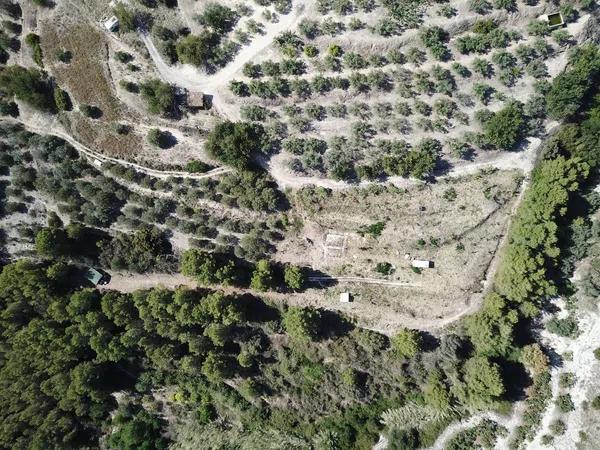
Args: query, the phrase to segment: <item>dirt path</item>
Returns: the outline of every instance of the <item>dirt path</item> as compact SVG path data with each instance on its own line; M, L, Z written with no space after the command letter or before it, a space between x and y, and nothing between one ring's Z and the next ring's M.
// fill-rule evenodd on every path
M566 432L562 435L554 437L553 447L558 449L575 450L580 439L580 431L585 431L583 427L584 419L584 409L582 405L588 398L590 391L594 388L598 373L598 362L593 353L595 349L600 347L600 314L597 310L591 311L578 312L578 322L581 333L574 339L559 336L543 330L541 334L541 339L544 344L560 355L566 352L572 352L573 356L570 361L564 360L562 366L555 366L551 368L551 381L552 399L540 422L540 428L532 442L526 443L527 450L544 450L549 448L541 443L541 436L550 433L549 427L554 420L561 418L567 426ZM495 450L508 450L510 440L516 428L521 422L525 404L521 402L516 404L510 417L501 416L492 412L483 412L450 426L439 436L431 450L443 450L449 439L457 433L472 427L476 425L485 419L492 419L509 430L509 434L496 442ZM569 392L575 405L575 410L566 414L560 413L554 403L558 395ZM567 372L576 374L576 383L571 389L561 389L559 383L560 375ZM562 299L558 299L553 302L559 310L558 317L566 317L565 303Z
M305 7L301 5L293 8L289 14L280 16L278 22L266 24L264 33L255 37L249 45L245 46L238 52L230 63L213 74L204 74L199 70L191 65L178 64L172 65L167 64L147 33L140 33L140 38L145 45L158 72L164 80L190 90L212 95L212 104L215 110L225 117L234 120L239 120L239 111L222 101L221 94L227 90L229 82L233 77L246 63L251 61L271 44L276 36L285 31L293 29L298 25Z
M1 119L6 122L22 124L28 131L42 135L50 135L61 138L66 141L82 154L92 160L97 160L102 163L109 162L132 168L139 172L159 178L177 177L193 179L202 179L211 178L232 172L233 169L226 167L219 167L201 174L195 174L187 172L154 169L134 163L117 158L107 156L103 154L93 150L79 142L62 130L54 123L49 122L42 124L34 124L30 121L8 118L5 117Z
M520 419L520 415L522 411L522 404L518 403L515 407L511 415L509 416L503 416L493 412L483 412L470 417L462 421L453 424L446 428L439 436L433 446L429 447L429 450L444 450L446 445L450 439L458 433L478 425L485 419L489 419L510 430L517 426ZM494 448L504 448L508 449L508 447L496 447Z
M169 274L161 273L139 274L116 272L109 272L111 276L110 282L106 285L99 287L102 289L107 289L116 290L122 292L132 292L141 289L149 289L160 286L171 288L183 285L193 288L197 287L197 283L191 279L181 274Z
M168 287L174 287L180 285L186 285L192 287L197 286L197 283L188 277L180 274L153 273L149 274L136 274L124 272L110 272L111 276L110 282L104 286L107 289L112 289L127 292L131 292L137 289L145 289L162 285ZM309 277L309 281L321 281L343 283L354 283L375 284L387 286L408 287L418 287L418 285L400 282L395 282L370 278L350 277ZM246 289L235 289L241 291L246 291Z

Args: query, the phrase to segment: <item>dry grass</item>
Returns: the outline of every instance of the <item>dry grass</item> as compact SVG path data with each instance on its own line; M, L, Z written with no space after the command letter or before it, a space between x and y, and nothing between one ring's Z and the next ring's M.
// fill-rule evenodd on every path
M68 23L58 15L52 20L44 22L41 28L41 39L47 65L56 78L59 85L67 90L75 104L88 104L98 106L102 111L101 121L114 121L122 116L122 107L113 91L106 62L109 53L107 37L90 25L82 23L76 24ZM64 49L72 52L73 56L72 60L68 65L57 61L55 54Z
M278 249L279 259L309 266L333 276L344 276L378 278L409 283L412 287L387 287L355 284L343 285L328 289L324 296L322 290L306 293L306 302L321 297L324 306L347 309L359 317L361 321L376 328L398 316L428 319L438 319L456 314L463 309L472 294L481 290L481 284L506 227L519 183L517 172L498 172L491 174L481 174L462 179L449 179L433 185L422 185L408 190L380 187L341 191L310 205L296 195L296 210L304 225L301 231L282 242ZM347 247L344 256L323 258L323 244L328 233L347 234ZM433 260L435 268L423 270L420 274L413 272L406 254L412 258ZM385 227L379 237L361 236L358 228L385 221ZM343 290L351 290L356 298L353 304L339 305L337 294ZM389 263L394 267L392 275L384 276L375 271L377 263ZM443 197L450 190L454 190L457 198L452 201Z
M109 66L107 62L109 57L109 38L93 25L101 11L90 10L86 4L77 6L67 3L57 7L52 16L41 22L39 31L45 57L45 65L55 78L59 86L68 92L74 105L74 111L66 113L72 126L71 131L76 139L90 147L113 156L128 157L138 154L142 146L143 139L135 134L122 136L115 134L111 127L113 123L124 119L135 120L140 116L117 99ZM83 104L95 105L103 112L99 119L89 119L77 111L77 107ZM57 60L58 51L69 50L73 55L70 63L66 64Z

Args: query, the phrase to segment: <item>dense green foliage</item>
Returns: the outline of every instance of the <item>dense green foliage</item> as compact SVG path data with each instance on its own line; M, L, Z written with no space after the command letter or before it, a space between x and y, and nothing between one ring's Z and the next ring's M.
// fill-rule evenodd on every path
M165 258L171 254L171 245L164 235L159 229L152 227L145 227L132 234L119 233L112 240L100 242L100 262L105 266L115 270L125 270L136 272L144 272L158 267Z
M10 96L14 96L19 100L23 101L36 108L43 110L50 111L54 110L55 106L51 87L46 79L44 79L40 71L26 68L16 65L12 65L0 68L0 91Z
M144 411L140 411L134 414L126 414L130 411L124 411L117 414L113 420L113 422L118 428L109 436L108 443L111 448L122 450L166 450L169 443L167 439L162 436L164 424L159 418Z
M565 71L557 76L553 82L550 90L547 95L548 111L551 117L557 119L564 119L569 117L576 113L588 96L592 89L597 88L598 78L600 74L600 54L597 46L593 45L587 45L574 48L571 55L569 68Z
M411 376L386 349L385 337L372 332L355 329L342 319L328 314L327 319L318 310L295 308L282 312L256 298L181 288L173 291L160 288L128 294L73 288L73 269L65 265L37 265L23 261L5 267L0 275L0 302L4 312L0 318L0 336L4 354L0 371L0 419L0 446L9 447L78 448L85 445L95 446L102 430L111 429L108 444L116 448L164 448L166 442L161 437L164 425L156 417L140 409L140 395L152 396L154 390L168 385L175 393L172 402L191 417L199 431L219 415L229 421L234 431L243 426L248 437L270 429L284 432L306 443L324 429L337 434L341 448L368 448L376 438L377 420L383 409L402 401L403 386ZM109 413L117 408L112 392L127 390L138 405L128 409L119 401L119 414L109 423ZM271 407L259 397L278 395L284 385L291 404ZM223 384L223 379L236 379L235 385ZM350 365L358 372L353 376L345 369ZM311 339L332 338L307 345ZM383 403L381 395L391 399Z
M249 169L255 167L254 157L265 150L266 138L262 125L240 122L233 122L227 121L219 124L211 131L207 139L205 146L210 155L229 165L241 170Z
M532 185L528 190L512 226L510 234L510 242L498 271L496 279L496 288L500 294L515 302L531 302L538 303L543 299L556 293L556 288L548 275L548 269L555 265L560 252L558 245L557 222L565 213L571 193L577 190L579 183L589 174L589 165L578 158L568 159L559 155L556 159L543 161L534 172Z
M32 54L32 59L38 66L43 67L43 53L40 42L40 38L36 33L31 33L26 36L24 40L26 44L30 47Z
M147 102L149 111L154 114L160 114L172 117L176 115L175 91L175 87L167 83L165 83L157 79L152 79L140 84L140 92L145 101Z
M515 147L521 140L525 131L525 121L522 112L522 105L513 102L508 104L502 109L492 115L490 119L485 122L484 127L485 138L491 145L505 150L509 150Z

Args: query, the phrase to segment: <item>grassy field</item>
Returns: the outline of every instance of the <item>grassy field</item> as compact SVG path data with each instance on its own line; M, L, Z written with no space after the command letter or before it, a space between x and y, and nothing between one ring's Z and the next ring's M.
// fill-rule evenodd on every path
M342 284L329 289L324 297L321 290L308 291L304 300L300 294L297 302L312 302L319 297L321 306L345 309L374 327L392 323L402 317L438 319L459 313L465 306L471 294L481 291L483 280L505 230L521 179L517 172L497 171L458 179L447 179L432 185L421 185L405 190L392 187L373 186L326 194L324 190L300 191L295 196L295 215L300 230L280 244L277 255L281 260L303 265L336 277L363 277L407 283L407 287L395 287L352 284ZM328 234L345 236L344 250L327 251L324 247ZM434 261L434 268L414 271L410 265L413 258ZM337 293L350 289L356 299L354 303L340 305Z

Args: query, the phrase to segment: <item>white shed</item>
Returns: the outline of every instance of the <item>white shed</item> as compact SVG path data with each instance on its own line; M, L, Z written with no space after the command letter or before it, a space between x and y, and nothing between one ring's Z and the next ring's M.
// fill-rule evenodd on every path
M411 266L415 268L423 269L432 268L434 267L434 261L424 260L415 259L411 261Z
M347 303L351 302L352 300L351 294L348 292L342 292L340 295L340 302Z
M119 25L119 21L117 17L116 16L112 16L104 21L103 24L104 26L107 30L112 32L117 30Z

